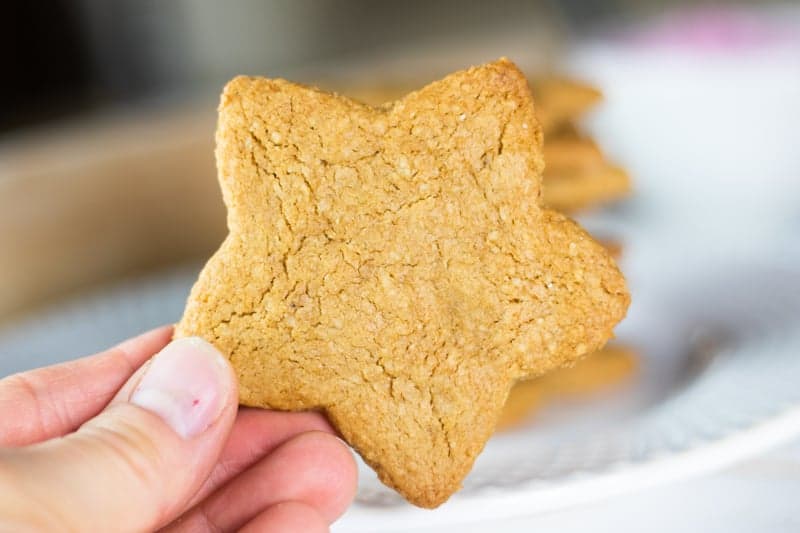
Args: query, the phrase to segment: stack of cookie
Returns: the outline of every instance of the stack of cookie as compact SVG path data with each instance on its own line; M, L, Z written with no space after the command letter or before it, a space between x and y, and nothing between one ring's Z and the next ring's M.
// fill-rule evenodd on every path
M630 193L631 185L629 177L625 170L607 160L597 142L581 129L580 121L590 111L602 102L602 93L596 88L583 82L558 76L529 77L529 85L534 99L536 112L544 134L543 150L545 162L542 185L544 204L556 210L573 214L603 206L621 200ZM539 378L520 382L512 388L497 427L498 431L513 429L531 419L539 408L548 402L563 399L587 397L620 384L630 377L636 367L636 353L630 347L613 344L578 361L575 366L561 369ZM391 83L383 85L353 87L342 90L350 96L376 106L399 99L413 89L414 85L406 83ZM605 237L601 241L615 259L621 255L621 244Z
M557 210L572 213L601 206L624 198L630 191L630 180L625 170L607 161L595 140L580 130L580 119L602 101L602 93L597 89L584 83L564 78L551 77L531 80L530 85L536 103L537 114L545 134L544 153L546 165L543 177L543 194L545 204ZM585 397L620 384L631 376L636 367L637 356L632 348L620 345L610 345L577 362L575 366L561 369L536 379L518 382L511 391L497 427L498 431L513 429L531 418L539 408L550 401ZM601 241L616 259L621 253L621 246L613 240Z
M550 402L575 399L579 400L599 394L626 381L636 369L638 360L636 352L630 347L619 345L609 345L577 362L574 366L558 369L536 379L521 381L512 388L496 427L496 431L504 431L516 428L531 418L538 409Z
M545 78L532 81L530 85L537 107L537 114L545 134L544 154L546 165L544 174L543 191L545 204L560 211L571 212L618 200L630 192L630 182L627 173L621 168L607 161L596 142L580 130L578 122L583 115L602 100L601 92L590 86L576 81L559 78Z

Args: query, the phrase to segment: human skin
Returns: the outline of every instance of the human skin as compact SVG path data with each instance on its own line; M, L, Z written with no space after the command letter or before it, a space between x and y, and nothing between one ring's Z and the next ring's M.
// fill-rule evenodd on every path
M172 328L163 326L96 355L0 379L0 530L27 531L228 531L242 528L260 531L324 531L349 505L356 490L356 469L352 454L319 413L286 413L238 407L236 381L228 363L210 345L198 339L171 342Z

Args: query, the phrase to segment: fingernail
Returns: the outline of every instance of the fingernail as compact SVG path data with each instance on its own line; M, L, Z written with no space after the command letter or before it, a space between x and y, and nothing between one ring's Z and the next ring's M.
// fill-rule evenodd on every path
M215 422L225 406L230 387L228 363L212 345L196 336L173 341L154 357L129 401L158 415L182 438L191 438L203 432Z

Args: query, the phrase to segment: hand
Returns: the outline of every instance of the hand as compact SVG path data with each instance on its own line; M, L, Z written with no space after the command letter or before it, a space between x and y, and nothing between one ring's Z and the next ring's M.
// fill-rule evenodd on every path
M325 531L354 498L356 471L352 454L318 413L284 413L237 407L237 384L230 365L212 346L198 339L181 339L168 344L172 328L161 328L127 341L99 355L0 379L0 531L147 531L162 528L180 531Z

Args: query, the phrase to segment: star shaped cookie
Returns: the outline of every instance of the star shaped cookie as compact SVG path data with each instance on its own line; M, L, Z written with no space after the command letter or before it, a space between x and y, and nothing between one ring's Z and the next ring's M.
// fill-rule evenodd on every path
M241 404L284 410L322 409L343 436L377 472L381 480L416 505L435 508L457 490L492 432L509 390L516 379L539 375L602 347L630 302L623 278L608 253L571 220L541 207L542 137L525 77L505 59L451 75L393 103L378 108L282 80L239 77L228 83L221 97L216 152L220 183L228 213L229 235L199 275L175 335L204 337L228 356L239 377Z

